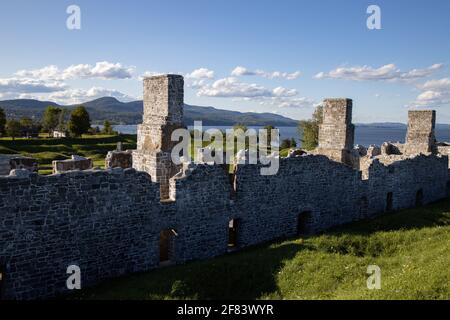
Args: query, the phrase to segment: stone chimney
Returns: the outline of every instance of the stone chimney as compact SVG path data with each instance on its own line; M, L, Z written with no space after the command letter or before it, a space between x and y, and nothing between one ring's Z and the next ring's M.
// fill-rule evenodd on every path
M408 126L406 138L405 153L409 154L426 153L435 152L436 146L435 130L436 114L435 110L410 110L408 113Z
M169 179L179 172L182 167L174 165L171 159L171 151L176 142L171 142L171 135L173 131L179 128L184 128L183 119L184 95L184 80L181 75L165 75L150 77L144 79L144 90L143 99L144 106L143 123L138 126L138 132L137 149L133 153L133 168L140 171L145 171L149 173L153 181L160 183L161 200L169 199Z
M354 126L352 123L352 100L350 99L340 98L342 99L325 99L323 103L323 119L322 123L319 127L319 136L318 147L315 152L326 156L335 161L346 163L351 165L350 152L353 148L354 142Z

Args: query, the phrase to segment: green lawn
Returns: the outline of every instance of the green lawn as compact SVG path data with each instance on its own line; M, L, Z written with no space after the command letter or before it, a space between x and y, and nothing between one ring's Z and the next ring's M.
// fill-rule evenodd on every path
M89 289L69 298L82 299L348 299L450 299L450 199L421 208L406 210L382 216L374 220L355 223L323 234L304 239L294 239L263 245L213 259L160 269L108 281L94 288ZM381 269L381 290L368 290L366 285L368 265L378 265Z
M121 135L117 136L99 135L91 136L87 134L80 138L64 138L60 139L50 138L28 139L22 139L0 138L0 154L19 154L32 157L38 160L41 169L38 173L45 174L51 173L51 164L53 160L62 160L67 159L74 154L91 158L94 162L94 166L103 168L105 157L108 151L115 150L119 141L123 143L123 149L136 149L136 135Z

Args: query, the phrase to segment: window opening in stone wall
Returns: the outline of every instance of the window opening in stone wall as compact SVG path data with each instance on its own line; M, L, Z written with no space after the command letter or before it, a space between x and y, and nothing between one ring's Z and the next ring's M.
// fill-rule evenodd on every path
M297 228L297 234L298 236L302 236L307 235L311 233L311 228L312 212L310 211L304 211L298 215Z
M386 203L386 211L389 212L393 210L393 194L394 193L390 192L387 194Z
M423 189L419 189L416 193L415 206L417 206L418 207L423 205Z
M2 300L3 295L3 291L5 279L5 273L6 268L4 266L0 265L0 300Z
M364 196L363 198L362 196L359 202L359 215L360 219L364 219L368 217L368 201L367 197Z
M240 222L236 219L233 219L229 221L228 231L229 230L228 244L228 248L230 249L234 249L237 247L238 243L238 222Z

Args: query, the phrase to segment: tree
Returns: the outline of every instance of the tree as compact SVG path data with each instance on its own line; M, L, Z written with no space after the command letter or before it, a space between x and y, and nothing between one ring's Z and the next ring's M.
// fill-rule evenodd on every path
M6 120L6 116L4 111L1 107L0 109L0 136L4 135L5 133Z
M323 114L323 106L318 106L313 114L312 119L308 120L303 120L299 122L299 133L303 136L302 140L302 147L307 150L312 150L318 146L318 142L319 126L322 122Z
M60 122L61 112L62 114L62 109L53 106L49 106L45 109L42 121L43 131L48 133L50 137L50 135L58 126Z
M280 148L281 150L290 148L294 148L298 145L297 144L294 138L290 138L292 139L283 139L281 143Z
M20 135L21 131L21 125L19 121L12 119L10 120L8 120L6 124L6 135L12 137L13 140Z
M78 137L85 133L87 133L91 127L90 118L89 114L84 106L79 106L72 111L69 122L68 123L68 129L72 136Z
M57 130L61 132L65 132L67 129L66 121L67 109L61 109L61 111L59 114L58 121Z
M33 133L33 132L36 128L36 127L32 119L28 118L21 118L19 122L20 124L20 131L23 136L30 137Z
M297 143L295 139L293 138L291 138L290 143L290 147L293 148L297 147Z
M103 124L102 134L103 132L103 134L112 135L116 133L113 129L113 128L111 124L108 120L105 120Z

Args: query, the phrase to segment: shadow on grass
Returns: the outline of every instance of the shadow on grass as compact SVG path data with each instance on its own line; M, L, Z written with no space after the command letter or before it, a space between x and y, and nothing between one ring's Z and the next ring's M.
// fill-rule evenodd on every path
M279 241L271 245L264 244L235 253L208 260L193 262L183 265L159 269L148 272L106 281L102 284L67 298L71 299L218 299L257 299L266 294L282 296L277 285L277 275L287 261L291 260L299 253L304 250L364 257L389 256L395 254L400 246L415 245L415 233L400 232L404 230L422 229L450 225L450 198L424 207L399 211L383 215L371 220L362 221L328 231L304 240L283 242ZM379 231L388 231L389 235L385 234L375 235Z
M276 276L286 261L292 259L303 246L295 243L288 243L271 246L264 245L265 250L260 249L264 246L260 246L210 260L189 263L185 265L169 267L108 281L94 288L85 290L80 294L68 297L71 299L214 299L257 299L265 293L272 293L277 291Z
M324 233L326 234L337 235L349 234L354 235L368 235L382 231L394 231L418 229L450 225L450 198L448 198L425 206L414 208L401 210L393 212L385 213L371 219L355 222L342 226L330 229Z

